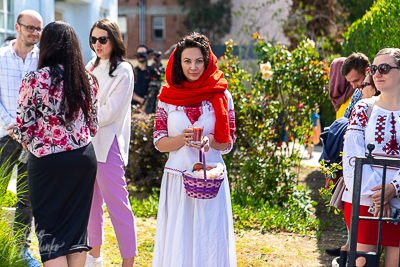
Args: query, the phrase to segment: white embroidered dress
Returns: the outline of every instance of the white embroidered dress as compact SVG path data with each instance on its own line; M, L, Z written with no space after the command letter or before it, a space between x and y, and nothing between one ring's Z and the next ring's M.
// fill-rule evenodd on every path
M153 267L236 267L235 241L234 237L232 212L228 179L226 175L216 198L208 200L196 199L187 196L185 191L181 172L188 169L194 163L199 161L199 150L184 146L179 149L169 153L169 158L166 164L162 181L157 221L156 236L153 260ZM154 142L155 146L162 137L173 137L178 135L190 125L204 126L204 136L214 132L215 120L214 108L208 100L197 105L187 106L176 106L159 101L156 116L156 130L154 134ZM231 143L226 151L219 151L212 148L206 153L206 162L219 162L225 165L221 156L231 151L234 140L235 122L233 102L230 94L226 89L225 94L228 100Z
M343 171L346 187L342 197L344 202L352 203L352 196L354 180L355 157L360 156L364 156L368 152L367 148L367 144L374 143L375 147L372 153L374 156L394 158L400 158L400 111L392 111L386 110L376 105L373 107L369 120L367 116L368 104L361 100L355 106L350 117L347 131L345 135L345 140L343 152ZM361 195L360 204L364 206L369 206L372 202L371 194L376 193L370 190L376 186L381 185L383 168L378 166L364 165L362 174ZM392 183L396 189L396 196L391 200L390 205L400 210L400 200L399 196L400 190L400 172L397 168L387 167L386 184Z

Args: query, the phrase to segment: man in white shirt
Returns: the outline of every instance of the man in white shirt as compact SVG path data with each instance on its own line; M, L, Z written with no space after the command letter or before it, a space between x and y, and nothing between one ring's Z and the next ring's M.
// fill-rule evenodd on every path
M19 89L23 78L29 72L37 69L39 54L39 48L35 45L39 42L43 24L43 20L40 14L32 10L25 10L19 14L15 27L17 34L16 40L11 41L9 45L0 49L0 149L2 149L0 157L0 164L2 165L8 161L9 167L6 174L11 172L14 166L18 163L18 175L26 174L17 180L17 188L18 200L16 206L16 213L14 227L17 230L23 229L25 239L20 241L29 254L30 238L30 229L32 222L33 216L29 197L27 175L26 176L27 164L17 161L23 149L22 145L16 141L12 139L12 128L16 121L16 113ZM40 266L35 264L31 260L31 266Z

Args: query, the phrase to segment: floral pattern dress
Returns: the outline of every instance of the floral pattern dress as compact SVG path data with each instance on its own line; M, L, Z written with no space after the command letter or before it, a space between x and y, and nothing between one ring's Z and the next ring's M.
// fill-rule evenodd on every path
M63 97L63 80L59 86L54 86L50 88L52 80L50 76L50 68L46 67L36 71L28 73L22 82L19 94L16 123L14 127L14 133L19 141L27 143L29 151L37 157L42 157L49 154L72 150L80 148L90 143L91 137L95 135L98 129L98 118L97 114L98 106L98 85L88 73L88 76L92 87L91 94L91 102L85 101L85 104L88 109L89 117L87 122L81 109L72 122L66 124L65 115L66 108Z

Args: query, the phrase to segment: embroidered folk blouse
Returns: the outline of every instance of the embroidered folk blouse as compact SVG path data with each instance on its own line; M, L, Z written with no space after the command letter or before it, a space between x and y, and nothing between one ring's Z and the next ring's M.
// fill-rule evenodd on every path
M88 73L91 86L91 93L92 103L85 103L88 108L89 118L87 124L81 108L77 117L67 125L61 122L65 121L65 112L61 109L63 81L59 87L49 88L51 84L51 78L49 74L49 66L36 71L28 73L23 80L20 88L17 111L16 123L14 127L14 133L17 139L21 142L25 142L30 152L37 157L42 157L49 154L72 150L80 148L90 143L91 137L95 135L98 129L98 85Z
M153 140L156 148L159 140L164 137L174 137L181 134L184 129L191 125L198 126L204 126L203 136L204 136L214 133L215 121L215 116L214 109L211 103L207 100L195 105L187 106L177 106L159 101L156 116L155 132L153 134ZM184 145L180 149L169 152L169 158L164 169L165 171L180 175L182 171L186 170L195 163L199 161L199 150ZM226 154L230 152L235 141L234 132L235 134L235 116L232 98L230 93L226 89L225 94L228 100L230 132L231 142L226 150L222 151L216 150L210 147L210 149L206 154L206 162L218 162L223 163L222 154Z
M368 151L366 147L370 142L374 143L375 147L372 153L375 156L393 158L400 158L400 111L392 111L386 110L376 105L373 107L369 120L367 116L368 104L361 100L355 106L351 114L345 138L343 153L343 172L346 188L343 194L342 200L349 203L352 203L352 196L354 180L355 157L364 156ZM361 195L360 203L364 206L369 206L372 202L371 195L378 191L370 191L376 186L381 185L382 179L382 167L373 165L364 165L362 174ZM396 189L396 196L391 200L390 205L399 209L400 207L400 200L399 196L400 190L400 169L389 167L387 169L386 184L392 183Z

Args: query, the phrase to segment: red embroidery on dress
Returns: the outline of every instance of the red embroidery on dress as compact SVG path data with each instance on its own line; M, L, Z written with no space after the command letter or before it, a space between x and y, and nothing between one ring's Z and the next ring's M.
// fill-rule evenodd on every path
M155 129L156 131L163 130L167 130L167 122L168 116L166 112L163 108L159 108L158 106L156 113L156 122Z
M167 167L164 168L166 169L178 172L182 173L182 171L180 170Z
M202 103L198 103L193 105L188 106L184 106L183 109L186 115L192 124L194 124L199 118L203 113L203 108Z
M365 132L362 130L358 129L348 128L346 132L349 131L354 131Z
M382 148L382 150L386 152L387 155L392 155L399 154L400 148L399 144L397 141L396 137L396 133L395 126L396 122L394 118L393 111L391 114L391 119L390 123L392 124L392 130L390 131L391 135L392 133L390 141L387 143L386 143L385 147Z
M357 122L355 118L356 114L356 109L353 109L350 116L349 120L349 124L352 125L357 125ZM358 107L359 109L359 106Z
M375 132L376 138L375 136L375 141L377 141L379 145L380 144L384 141L384 129L385 131L384 123L386 120L387 116L385 114L384 116L378 115L377 122L377 126L376 128L377 132Z
M357 113L357 118L358 116L359 122L361 127L364 128L366 127L368 122L368 118L366 113L365 110L360 111L362 112Z

